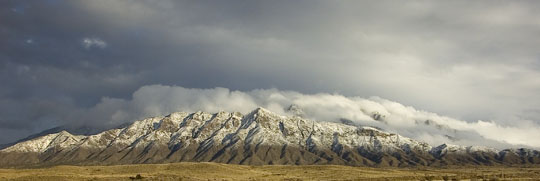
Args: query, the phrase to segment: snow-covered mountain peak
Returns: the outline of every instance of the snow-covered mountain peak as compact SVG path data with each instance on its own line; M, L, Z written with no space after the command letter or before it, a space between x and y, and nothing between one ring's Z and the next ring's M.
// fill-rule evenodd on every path
M68 147L82 140L86 136L79 136L73 135L66 131L60 131L62 132L47 135L30 140L16 144L1 151L4 152L43 152L49 149L57 147Z
M535 162L536 157L540 160L540 154L534 150L507 150L500 152L490 148L470 146L469 147L445 144L433 148L429 144L371 127L361 127L330 122L323 122L306 119L296 116L282 116L263 108L258 108L245 115L238 112L225 112L209 113L200 111L192 113L177 112L164 116L160 116L143 119L121 128L108 130L97 134L86 136L73 135L64 131L35 138L12 146L0 151L0 163L15 165L21 162L11 154L16 152L31 158L32 163L81 163L87 163L94 160L96 164L107 163L113 164L124 163L157 163L181 161L209 161L244 164L321 164L376 165L380 164L393 166L402 165L421 165L449 163L445 159L450 155L475 160L470 162L475 164L487 162L500 163L518 159L502 159L507 155L516 155Z
M170 119L179 120L177 119L182 119L189 115L189 113L185 112L176 112L172 113L166 116L167 117L169 117Z
M278 115L262 107L259 107L255 109L248 114L248 115L259 116L266 116L266 115L270 116L277 117Z

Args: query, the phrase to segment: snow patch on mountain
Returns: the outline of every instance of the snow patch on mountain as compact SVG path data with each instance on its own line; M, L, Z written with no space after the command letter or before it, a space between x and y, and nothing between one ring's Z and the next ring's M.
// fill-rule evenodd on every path
M109 130L93 135L73 135L65 131L43 136L16 144L0 151L0 156L11 153L33 153L51 158L57 156L56 160L72 159L70 163L80 163L91 157L101 161L110 159L108 163L147 163L152 159L160 159L167 162L177 159L191 161L213 161L217 159L221 162L230 163L241 150L243 156L232 163L243 164L245 160L252 159L249 163L271 163L275 160L287 165L294 159L296 164L303 163L321 163L367 165L381 164L388 165L466 164L502 164L506 155L515 155L505 158L513 163L525 158L532 163L540 162L540 155L537 150L523 149L509 149L501 151L483 146L462 146L450 144L443 144L432 148L430 144L368 126L349 125L331 122L321 122L303 118L295 115L291 116L280 115L263 108L258 108L244 115L239 112L224 112L210 113L199 111L193 113L177 112L164 116L151 117L137 121L123 128ZM464 157L452 163L446 157ZM268 149L263 153L259 152L261 147ZM5 164L17 163L16 159ZM253 154L264 154L259 156L253 158ZM128 156L131 160L123 160ZM277 155L276 151L280 152L281 156ZM161 164L159 160L153 161ZM293 155L283 156L288 153Z

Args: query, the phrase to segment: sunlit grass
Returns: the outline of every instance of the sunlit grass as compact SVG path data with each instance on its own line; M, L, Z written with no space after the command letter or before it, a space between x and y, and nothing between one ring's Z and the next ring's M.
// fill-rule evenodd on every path
M527 179L540 178L540 167L476 167L439 169L441 168L384 168L356 167L332 165L290 166L279 165L261 166L234 165L214 163L185 163L127 165L105 166L58 166L46 168L22 169L0 169L0 180L210 180L315 180L428 180L484 180Z

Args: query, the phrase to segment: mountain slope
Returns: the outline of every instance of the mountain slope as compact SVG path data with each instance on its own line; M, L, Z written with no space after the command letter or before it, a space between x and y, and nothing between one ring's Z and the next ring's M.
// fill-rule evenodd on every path
M65 125L63 126L59 126L48 129L35 134L30 135L22 139L18 140L14 142L3 144L0 145L0 150L18 143L30 140L40 137L59 132L63 131L67 131L71 133L82 135L90 135L98 133L103 131L106 129L100 128L91 127L79 126L73 126Z
M67 164L98 165L145 163L165 163L186 161L227 163L256 165L271 164L331 164L377 166L433 166L458 165L540 164L540 155L538 151L525 149L499 151L482 147L467 147L444 144L434 148L427 144L394 134L385 132L369 127L359 127L336 123L311 121L296 116L286 117L274 114L262 108L259 108L246 115L236 112L231 113L221 112L213 114L201 112L191 113L179 112L163 117L155 117L137 121L127 127L105 131L98 134L87 136L73 135L65 131L47 135L16 144L0 151L0 166L7 167Z

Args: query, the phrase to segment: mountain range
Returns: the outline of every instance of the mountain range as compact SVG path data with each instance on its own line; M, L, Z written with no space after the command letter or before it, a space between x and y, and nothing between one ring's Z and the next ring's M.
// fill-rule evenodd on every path
M123 164L189 162L214 162L235 164L256 165L289 164L294 165L321 164L330 164L360 166L393 167L440 166L483 166L540 164L540 152L528 148L499 150L480 146L462 146L446 144L434 146L396 134L383 131L376 128L351 125L339 123L314 121L297 116L282 116L260 107L249 113L229 112L208 113L199 111L194 113L178 112L165 116L146 118L121 127L89 135L74 135L66 131L62 131L33 137L0 150L0 167L31 167L67 164L72 165L108 165Z

